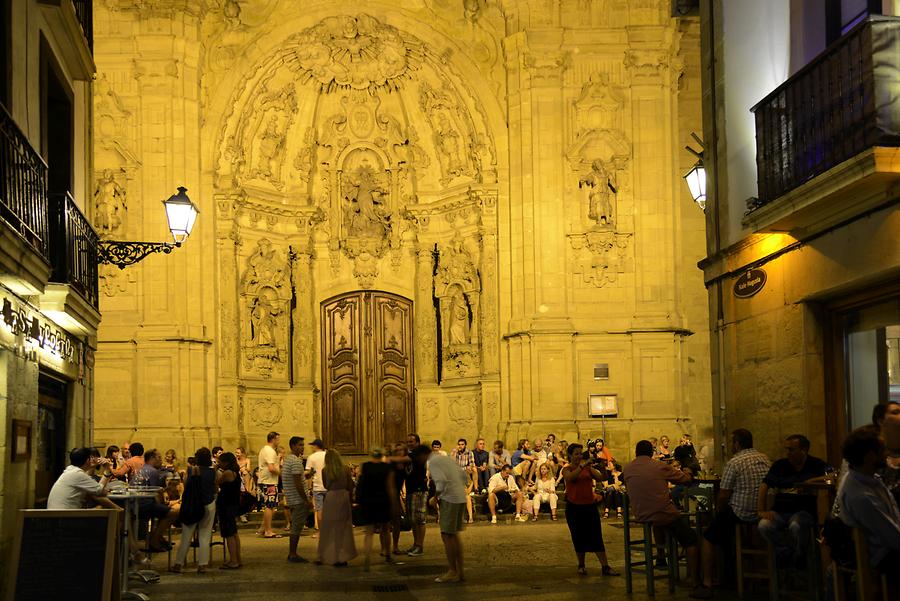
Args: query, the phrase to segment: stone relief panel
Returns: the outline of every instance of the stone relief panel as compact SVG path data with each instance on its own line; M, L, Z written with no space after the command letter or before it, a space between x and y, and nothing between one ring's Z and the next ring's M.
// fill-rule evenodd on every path
M434 293L439 303L443 371L444 377L463 377L477 375L480 370L480 334L479 336L481 279L472 255L465 247L462 237L457 234L449 244L439 247L439 255L437 273L434 280Z
M268 239L263 238L258 242L255 250L247 259L240 283L242 304L241 335L242 371L244 375L268 378L274 376L286 377L289 329L289 314L291 297L290 266L282 252L273 247Z
M264 397L252 398L248 401L248 418L251 425L263 429L269 429L281 422L284 415L284 411L282 403L279 399L268 396Z
M633 271L633 261L630 257L629 250L629 244L632 234L606 231L591 231L584 234L569 235L569 242L571 247L575 252L573 271L581 274L584 283L600 288L615 282L620 274Z

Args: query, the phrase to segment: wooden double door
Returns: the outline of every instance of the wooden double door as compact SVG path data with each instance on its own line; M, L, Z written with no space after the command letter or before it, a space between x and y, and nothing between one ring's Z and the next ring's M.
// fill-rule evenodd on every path
M321 306L323 409L323 428L326 446L337 449L340 453L359 454L367 453L371 448L405 440L408 433L415 430L415 396L413 362L413 303L408 299L389 293L377 291L356 291L328 299Z

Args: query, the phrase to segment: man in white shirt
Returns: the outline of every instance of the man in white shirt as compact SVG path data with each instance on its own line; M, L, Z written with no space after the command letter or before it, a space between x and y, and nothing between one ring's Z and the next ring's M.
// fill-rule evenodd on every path
M468 476L455 460L437 451L429 452L427 447L421 446L413 450L412 460L420 464L427 463L427 469L435 486L436 498L440 503L440 528L449 567L445 574L436 578L435 583L464 581L463 557L462 546L458 534L464 527L464 518L466 507Z
M497 510L498 500L501 501L503 506L507 506L514 501L516 509L515 519L518 521L527 521L527 517L522 516L522 507L524 499L521 491L516 483L515 478L512 474L512 468L508 463L502 466L501 470L492 476L488 483L488 503L492 516L491 521L492 525L497 523Z
M79 448L69 452L70 464L55 482L50 492L47 503L47 509L53 510L68 509L82 509L99 505L111 509L121 509L106 497L108 480L106 475L98 482L91 476L99 465L109 465L109 459L101 458L95 449L85 448Z
M306 469L307 477L312 476L313 482L313 499L316 518L316 527L318 528L321 521L322 511L326 490L322 476L325 464L325 453L324 444L321 439L315 439L310 444L313 450L306 462Z
M258 497L261 504L264 508L263 517L262 534L263 538L276 538L280 537L272 529L272 521L274 512L278 505L278 482L280 470L280 462L277 451L280 437L277 432L272 431L267 434L267 444L261 448L258 458Z

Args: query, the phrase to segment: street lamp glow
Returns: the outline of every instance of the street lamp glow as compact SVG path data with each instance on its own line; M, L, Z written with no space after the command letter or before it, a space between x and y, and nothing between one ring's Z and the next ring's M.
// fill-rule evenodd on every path
M689 187L690 193L695 203L705 212L707 197L707 181L705 168L702 163L698 161L684 177L686 182Z
M178 193L163 202L166 212L168 222L168 226L172 234L175 244L179 246L187 239L191 232L194 224L199 213L198 209L186 195L186 188L182 187L178 187Z

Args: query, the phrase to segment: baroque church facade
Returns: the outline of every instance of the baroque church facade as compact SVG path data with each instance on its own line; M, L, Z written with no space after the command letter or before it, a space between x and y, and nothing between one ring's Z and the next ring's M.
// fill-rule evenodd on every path
M94 439L106 444L130 441L187 452L209 443L258 450L269 430L315 437L351 455L404 437L409 430L453 445L458 437L514 440L553 433L570 441L601 433L624 457L637 439L664 434L712 438L707 299L697 262L705 255L704 215L691 201L681 177L693 159L681 149L700 124L699 22L672 18L665 0L409 0L405 1L279 0L107 0L95 3L94 198L98 233L107 239L160 240L166 227L159 202L183 184L202 214L185 246L126 270L102 267L94 419ZM591 398L616 414L604 420L591 416Z

